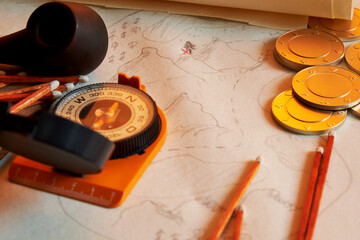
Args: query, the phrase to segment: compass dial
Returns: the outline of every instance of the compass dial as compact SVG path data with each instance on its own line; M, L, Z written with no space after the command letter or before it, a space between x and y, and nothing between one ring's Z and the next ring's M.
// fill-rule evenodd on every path
M77 89L69 93L59 100L54 109L55 114L79 123L100 133L115 143L116 147L112 158L123 158L136 153L140 153L154 141L160 132L160 122L157 110L157 106L150 96L141 90L129 86L113 83L100 83L85 86Z

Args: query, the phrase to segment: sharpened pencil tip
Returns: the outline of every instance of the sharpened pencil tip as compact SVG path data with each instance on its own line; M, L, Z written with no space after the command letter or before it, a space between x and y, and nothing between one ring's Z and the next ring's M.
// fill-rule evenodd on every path
M316 152L321 152L322 155L324 153L324 151L323 147L318 147L316 150Z
M241 205L239 205L235 207L233 212L233 216L236 216L238 214L236 213L243 212L244 212L244 207Z
M334 136L334 138L336 134L335 131L330 131L328 135L329 136Z
M261 163L264 159L264 157L263 156L259 156L256 158L256 162L257 161Z
M89 82L89 78L86 76L81 75L80 77L79 75L79 82L81 83L85 83Z
M245 209L243 205L241 205L236 208L238 212L244 212Z

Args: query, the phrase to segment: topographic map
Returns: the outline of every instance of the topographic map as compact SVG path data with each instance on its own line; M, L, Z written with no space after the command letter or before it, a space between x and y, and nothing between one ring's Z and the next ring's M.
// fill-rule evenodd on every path
M264 158L260 169L241 202L245 209L241 240L275 240L296 239L297 232L316 147L326 145L327 136L303 136L289 132L276 124L271 115L271 103L275 96L291 87L291 78L296 73L286 69L275 61L273 54L275 39L285 32L223 20L155 12L93 7L104 19L109 33L109 47L107 55L100 67L89 75L92 82L116 82L118 72L138 76L167 118L168 132L165 144L124 203L118 208L108 209L12 184L7 180L8 162L0 165L1 180L0 211L0 239L31 239L144 240L201 240L209 237L254 160L261 154ZM357 146L360 139L359 120L349 113L345 125L338 129L314 239L352 239L360 234L359 206L360 192L356 186L360 181L356 173L360 167L358 161L360 150ZM0 3L2 20L0 34L5 35L23 27L28 15L39 4L33 3L12 3ZM232 239L233 218L221 239ZM15 11L15 6L26 11ZM11 29L4 28L12 23Z

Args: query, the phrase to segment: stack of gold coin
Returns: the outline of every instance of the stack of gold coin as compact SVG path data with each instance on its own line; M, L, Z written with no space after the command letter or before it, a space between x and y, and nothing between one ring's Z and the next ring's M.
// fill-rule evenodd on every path
M309 29L291 31L282 35L277 39L274 54L275 59L281 64L290 69L299 71L294 76L292 82L292 88L280 94L272 101L272 113L276 122L283 127L294 132L302 134L324 134L341 126L344 122L348 110L360 117L360 41L349 46L346 51L342 41L354 41L360 39L360 10L355 8L352 20L329 19L309 17ZM348 69L336 65L344 56Z
M279 94L274 100L272 104L272 111L274 119L282 126L294 132L305 134L323 134L336 129L342 125L347 114L347 109L355 108L360 109L357 105L360 103L360 76L348 69L336 66L313 66L300 71L293 77L292 84L292 89Z
M322 110L310 107L302 103L294 97L293 93L294 92L290 89L281 93L273 100L272 107L272 113L275 120L279 125L287 129L296 133L302 134L313 135L324 134L339 127L344 123L348 111L332 111Z

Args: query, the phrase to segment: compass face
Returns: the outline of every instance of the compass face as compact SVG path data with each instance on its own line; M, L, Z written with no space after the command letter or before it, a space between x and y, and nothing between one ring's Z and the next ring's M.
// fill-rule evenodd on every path
M135 88L124 85L108 83L90 85L74 90L62 98L56 105L54 110L56 114L63 117L86 126L102 134L109 139L114 142L129 138L141 133L151 126L157 117L157 109L156 105L149 95Z
M122 102L114 100L99 100L96 102L90 103L85 106L79 113L79 118L82 124L90 128L95 129L99 131L111 130L112 129L117 129L125 125L130 121L133 114L132 109L127 105Z

